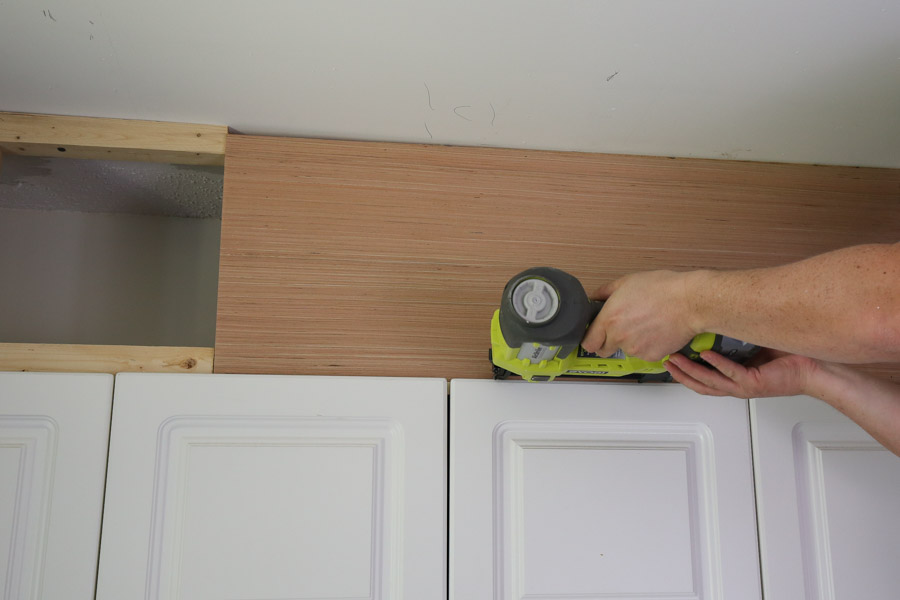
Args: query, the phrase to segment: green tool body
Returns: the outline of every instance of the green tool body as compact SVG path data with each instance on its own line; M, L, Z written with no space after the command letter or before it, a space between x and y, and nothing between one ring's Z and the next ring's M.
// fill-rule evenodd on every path
M500 308L495 311L491 323L491 358L495 379L504 379L513 373L529 381L550 381L560 376L602 378L628 378L640 381L671 381L670 377L663 364L668 357L658 361L646 361L618 351L611 356L603 357L586 351L580 345L588 326L603 306L603 302L590 300L579 281L569 273L550 267L537 267L525 271L512 278L505 287ZM679 352L701 363L699 353L705 350L716 351L738 362L746 362L759 350L757 346L713 333L704 333L697 336Z

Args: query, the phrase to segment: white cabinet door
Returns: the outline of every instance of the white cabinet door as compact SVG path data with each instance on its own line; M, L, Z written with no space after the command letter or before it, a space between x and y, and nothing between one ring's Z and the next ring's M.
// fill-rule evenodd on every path
M155 599L435 599L446 597L446 381L439 379L399 379L214 375L121 375L117 377L98 590L98 600Z
M592 383L537 384L511 381L454 380L451 385L451 597L457 600L669 599L738 600L760 598L760 588L747 401L733 398L708 398L677 386Z
M751 401L764 589L767 600L887 599L900 597L900 459L882 447L850 420L823 402L809 397L755 399Z
M113 376L90 374L0 373L0 597L12 600L88 600L94 598L113 383Z

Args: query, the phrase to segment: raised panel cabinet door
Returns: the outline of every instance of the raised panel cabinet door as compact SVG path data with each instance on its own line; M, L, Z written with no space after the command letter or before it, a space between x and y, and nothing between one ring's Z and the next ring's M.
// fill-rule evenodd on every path
M454 380L451 385L451 598L458 600L578 600L613 599L644 600L760 600L760 587L747 400L703 397L676 385L654 385L558 382L543 384L510 381Z
M97 374L12 373L0 373L0 598L20 600L91 600L94 596L100 538L100 531L113 386L113 376Z
M446 597L446 496L447 400L445 379L423 379L226 375L131 375L117 376L97 599L217 599L392 600Z
M751 405L764 592L767 600L788 600L883 599L900 597L900 458L885 449L849 419L825 403L810 397L752 399Z

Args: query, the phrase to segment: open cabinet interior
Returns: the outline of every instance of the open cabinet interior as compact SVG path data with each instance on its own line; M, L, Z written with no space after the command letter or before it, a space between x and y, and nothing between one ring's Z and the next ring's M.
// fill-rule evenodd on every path
M178 369L211 369L214 340L223 177L224 128L133 121L0 113L0 279L8 293L0 294L0 366L10 370L157 370L166 362Z

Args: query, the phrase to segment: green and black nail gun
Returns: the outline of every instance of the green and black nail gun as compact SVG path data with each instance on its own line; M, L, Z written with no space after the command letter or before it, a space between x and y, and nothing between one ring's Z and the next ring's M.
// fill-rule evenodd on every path
M560 376L602 378L625 378L640 381L672 381L663 364L665 360L650 362L625 354L620 350L607 358L585 351L580 345L588 327L603 306L603 302L590 300L578 279L563 271L549 267L538 267L526 270L512 278L504 289L500 308L494 312L491 325L491 346L490 355L495 379L504 379L511 375L518 375L529 381L550 381ZM679 352L698 362L703 362L698 353L712 349L739 363L745 363L759 350L758 346L713 333L704 333L697 336Z

